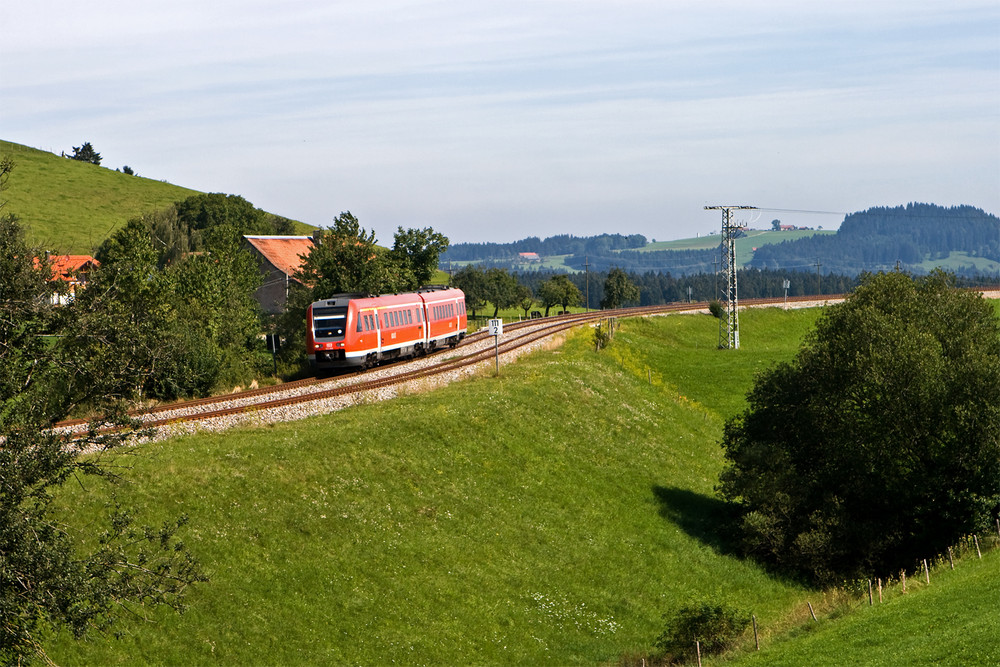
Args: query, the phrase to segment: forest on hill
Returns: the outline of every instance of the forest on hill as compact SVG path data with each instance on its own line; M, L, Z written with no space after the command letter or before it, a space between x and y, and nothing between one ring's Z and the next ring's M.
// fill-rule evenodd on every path
M629 235L613 234L605 234L589 237L580 237L565 234L545 238L531 237L509 243L460 243L451 245L441 258L442 263L459 263L486 260L501 260L517 258L520 253L535 253L546 256L557 255L585 254L604 255L616 250L642 248L648 243L646 237L640 234Z
M972 206L944 207L932 204L911 203L905 206L872 208L847 215L836 234L822 233L775 242L771 237L754 238L752 251L740 255L747 268L776 271L799 271L855 277L862 273L899 268L921 276L938 266L966 279L994 281L1000 276L1000 218ZM719 268L720 248L647 250L643 235L604 234L586 238L567 236L552 237L542 240L534 237L511 243L455 244L442 257L442 263L460 264L474 262L484 267L602 272L618 268L632 274L656 273L688 278L703 274L714 274ZM537 252L543 262L527 268L518 253ZM560 256L557 266L543 260L553 256Z
M932 204L912 203L905 206L873 208L846 216L837 234L832 236L816 236L758 248L750 265L759 268L776 268L821 264L824 271L855 275L863 271L887 270L897 266L915 273L925 273L927 263L945 262L954 252L983 261L978 263L970 261L967 266L955 265L946 267L960 275L967 277L985 273L1000 273L1000 219L980 209L969 206L943 207Z

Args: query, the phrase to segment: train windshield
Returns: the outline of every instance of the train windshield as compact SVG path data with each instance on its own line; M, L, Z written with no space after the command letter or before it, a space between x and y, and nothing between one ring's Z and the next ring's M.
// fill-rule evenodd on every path
M313 325L314 337L317 339L343 339L346 327L347 311L347 306L340 307L313 307Z

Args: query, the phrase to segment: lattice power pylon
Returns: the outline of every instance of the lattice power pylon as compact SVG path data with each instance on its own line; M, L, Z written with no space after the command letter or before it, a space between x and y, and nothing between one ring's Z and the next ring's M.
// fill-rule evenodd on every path
M733 206L706 206L705 210L723 210L721 251L722 259L722 272L725 282L722 292L722 300L725 310L724 322L720 320L720 328L719 349L739 349L739 343L737 269L736 262L735 243L736 233L745 226L733 221L733 212L737 210L757 210L754 206L737 205Z

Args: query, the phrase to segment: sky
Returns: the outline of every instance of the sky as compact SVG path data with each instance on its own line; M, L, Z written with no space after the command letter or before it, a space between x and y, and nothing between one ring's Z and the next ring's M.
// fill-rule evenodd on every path
M110 169L127 165L143 176L207 192L237 193L264 210L322 227L348 209L385 244L398 228L433 227L453 242L511 242L528 236L634 234L663 241L718 232L722 215L706 205L758 205L738 221L766 229L773 221L834 230L848 212L912 202L975 206L1000 215L1000 3L995 0L738 0L281 0L87 0L33 0L0 5L0 138L58 153L90 141Z

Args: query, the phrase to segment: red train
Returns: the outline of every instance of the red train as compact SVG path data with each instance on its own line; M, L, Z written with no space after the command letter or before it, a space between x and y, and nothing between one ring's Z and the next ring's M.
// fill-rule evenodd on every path
M318 369L330 369L372 366L382 361L417 355L444 345L455 346L468 333L464 293L457 288L428 287L413 293L373 296L358 294L340 294L312 304L307 309L306 349L311 366Z

